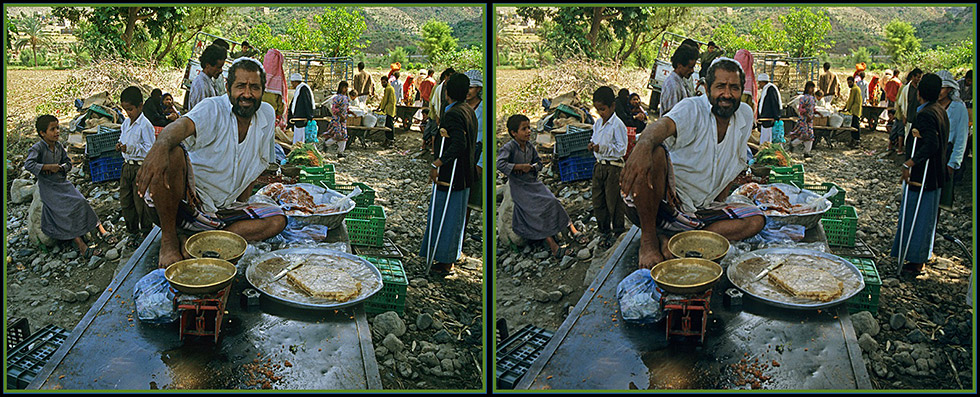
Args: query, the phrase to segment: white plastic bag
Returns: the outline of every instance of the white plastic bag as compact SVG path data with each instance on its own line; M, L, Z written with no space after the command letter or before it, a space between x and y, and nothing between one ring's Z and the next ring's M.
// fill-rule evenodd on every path
M178 314L174 306L175 293L171 288L170 284L165 275L165 269L157 269L152 271L139 280L135 286L133 296L139 320L154 324L162 324L171 323L177 320Z
M649 269L638 269L622 280L617 287L617 296L620 307L620 313L625 321L642 324L649 324L657 322L664 318L664 313L660 304L661 295L657 290L655 282L652 277Z

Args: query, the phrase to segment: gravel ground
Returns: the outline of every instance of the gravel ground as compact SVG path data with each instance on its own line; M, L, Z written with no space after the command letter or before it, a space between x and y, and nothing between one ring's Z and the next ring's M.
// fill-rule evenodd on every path
M887 256L897 228L897 216L901 198L899 159L887 153L887 135L882 126L879 131L864 134L861 149L848 149L849 136L829 149L825 143L816 144L814 157L804 162L806 183L834 182L847 191L847 203L858 210L857 236L874 251L877 268L882 281L878 314L863 312L852 316L869 374L875 389L960 389L973 387L975 309L965 301L973 265L962 249L937 235L934 253L923 274L915 278L896 278L896 259ZM506 320L511 331L519 329L526 323L556 331L614 249L598 250L595 226L588 221L592 218L589 181L561 183L553 166L546 166L542 179L559 198L572 220L594 240L584 246L565 238L572 253L560 260L552 259L545 245L525 247L497 244L495 275L495 321ZM963 162L969 169L955 186L956 201L953 211L941 211L938 232L954 236L969 246L973 246L975 164L970 157ZM498 96L515 99L540 83L539 76L550 71L497 71L507 84L498 84ZM511 139L502 124L509 114L498 113L497 147ZM505 178L499 172L496 179L498 208L502 201ZM538 105L528 108L533 127L544 114ZM548 98L567 92L567 87L543 90ZM538 151L547 162L550 150L539 146ZM631 86L621 79L606 81L614 85ZM614 75L599 68L598 75ZM533 98L526 103L540 103L540 98ZM498 101L498 109L508 107Z
M415 126L411 131L397 131L395 149L382 149L377 141L356 144L344 159L337 161L332 148L325 155L336 165L338 183L363 182L377 192L377 205L383 206L387 215L386 234L402 251L409 281L405 312L400 315L392 312L369 316L383 387L387 389L480 389L484 386L483 314L483 242L470 237L463 244L464 257L455 276L437 280L425 274L423 261L417 254L424 226L429 194L427 158L418 148L422 136ZM106 254L88 261L79 260L73 245L59 244L44 251L38 245L29 243L26 220L31 199L15 205L8 194L16 178L32 179L23 172L23 156L38 136L33 132L34 109L43 96L29 93L24 87L47 86L62 87L79 85L85 92L112 91L120 84L102 74L91 75L81 83L71 80L79 71L9 71L7 77L8 138L15 135L18 140L7 139L7 201L6 238L7 246L5 302L8 317L27 317L33 331L51 323L69 330L73 329L113 278L117 268L132 256L132 248L125 248L125 240L114 246L99 242L99 249ZM118 182L91 183L81 172L82 153L70 153L75 167L69 178L90 203L106 226L119 232L123 224L118 199ZM149 85L168 77L132 66L138 83ZM482 214L475 211L467 229L467 236L482 229ZM63 113L74 116L74 109L57 102ZM162 86L176 93L173 87Z

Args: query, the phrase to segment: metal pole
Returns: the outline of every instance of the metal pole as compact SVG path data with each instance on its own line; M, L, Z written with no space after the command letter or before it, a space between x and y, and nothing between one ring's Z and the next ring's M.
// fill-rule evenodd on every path
M432 183L432 191L430 201L429 214L429 218L427 222L427 232L426 259L427 273L431 266L432 256L434 254L431 249L432 246L431 241L432 237L431 233L432 229L432 216L434 212L435 197L437 189L437 183ZM442 157L444 146L444 137L443 142L440 146L438 158Z
M454 160L452 168L451 176L448 189L447 190L447 196L446 200L440 221L439 229L437 233L435 245L432 250L434 255L437 248L439 244L439 240L441 237L441 233L444 225L445 217L451 197L453 183L455 175L456 166L458 162L458 158ZM432 261L428 261L427 264L426 275L431 271L431 265Z
M902 204L900 209L899 222L899 237L898 235L899 253L898 262L896 274L900 274L903 266L904 256L902 250L901 242L904 241L904 223L905 209L907 205L907 198L909 189L907 183L903 179L902 184L903 191ZM917 141L917 140L913 140L912 153L914 152Z
M925 187L925 183L929 164L929 160L927 158L925 165L923 175L922 182L920 186L919 194L916 205L909 231L908 242L906 243L904 251L901 252L901 258L900 264L904 265L904 260L911 242L914 227L917 217ZM899 243L901 244L901 240Z

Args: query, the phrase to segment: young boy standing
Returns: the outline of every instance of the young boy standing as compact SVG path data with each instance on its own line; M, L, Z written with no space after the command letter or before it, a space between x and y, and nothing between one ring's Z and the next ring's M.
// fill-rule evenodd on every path
M153 126L142 112L142 93L138 87L130 86L122 91L120 103L127 117L121 125L121 132L119 140L116 145L116 150L122 153L124 160L119 187L119 197L124 218L130 235L128 245L135 246L151 231L153 224L146 203L139 195L135 183L136 175L147 153L155 142L155 134Z
M529 142L531 132L529 119L522 114L509 116L507 123L508 132L513 139L502 146L498 152L497 169L508 176L508 183L514 204L513 231L518 235L529 240L545 240L555 258L560 259L566 254L566 250L558 245L554 237L567 228L580 244L586 244L588 240L584 234L578 232L570 220L569 216L553 193L537 177L543 166L536 150Z
M67 175L73 166L64 147L59 141L60 128L58 119L51 115L41 115L36 121L36 130L42 140L30 148L24 165L26 170L37 177L37 185L42 202L41 231L50 238L58 240L73 240L78 248L80 256L87 258L92 256L94 249L90 249L82 238L84 234L97 227L103 240L108 237L108 232L104 229L97 216L85 197L67 180Z
M593 104L600 116L593 126L593 133L588 148L596 158L592 181L592 197L594 214L597 220L599 232L603 235L601 246L605 248L609 247L618 235L625 230L625 204L620 194L619 177L624 164L623 156L625 155L627 146L627 132L625 124L615 115L614 107L615 95L610 87L602 86L593 93Z

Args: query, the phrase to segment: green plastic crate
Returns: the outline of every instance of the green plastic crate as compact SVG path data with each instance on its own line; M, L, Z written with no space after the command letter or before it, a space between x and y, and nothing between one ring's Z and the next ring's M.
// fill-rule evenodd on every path
M826 193L833 187L837 189L838 193L835 195L829 198L833 207L838 207L845 204L846 190L831 182L825 182L821 184L806 184L795 182L792 184L803 189L809 190L822 196L822 195Z
M771 167L771 171L768 182L771 183L783 183L804 185L804 168L802 164L796 164L789 167Z
M389 311L395 311L400 315L404 313L408 282L402 263L399 260L390 258L382 258L360 255L363 258L375 265L382 275L383 283L382 289L363 303L366 314L377 314Z
M319 167L301 167L300 174L298 180L299 183L304 183L317 184L321 182L325 183L327 187L332 189L335 184L335 172L333 164L326 164Z
M355 207L348 213L345 219L345 223L350 240L351 245L361 245L375 247L383 247L386 216L384 210L381 206L372 205L367 207Z
M824 213L821 220L826 236L827 234L828 244L832 245L848 247L854 247L855 243L857 220L857 215L855 209L851 206L843 205L839 207L831 208Z
M841 256L855 265L861 272L864 278L865 288L857 294L846 301L849 313L856 313L862 311L868 311L876 315L879 307L880 290L882 283L878 272L873 260L866 258L849 257Z
M349 185L343 184L338 184L333 187L333 189L345 195L350 193L354 190L355 186L361 188L361 194L353 198L357 207L365 207L373 205L376 197L376 192L365 184L359 182L355 182Z

